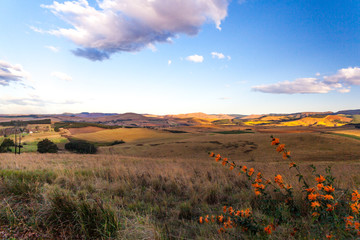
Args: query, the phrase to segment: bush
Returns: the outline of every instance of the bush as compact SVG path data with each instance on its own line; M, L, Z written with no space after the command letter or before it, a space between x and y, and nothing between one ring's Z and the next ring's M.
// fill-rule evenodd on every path
M236 209L231 206L224 205L222 215L212 215L200 216L199 223L214 223L221 227L218 230L219 233L228 233L243 239L270 239L278 239L281 234L281 239L285 239L284 234L286 234L288 239L359 239L360 233L360 194L358 190L351 191L342 189L338 189L334 186L335 182L335 178L332 174L330 165L325 170L325 175L318 174L315 166L310 164L312 176L309 180L302 174L300 166L293 162L289 152L284 144L280 144L280 140L271 136L272 140L270 144L276 147L276 151L282 154L283 159L289 161L289 171L292 170L298 179L302 187L296 196L296 190L290 184L286 183L280 174L276 174L273 180L267 179L263 176L261 172L256 173L254 168L239 165L234 162L222 157L218 154L210 153L210 156L215 158L216 163L221 161L222 165L227 167L248 179L251 184L254 193L254 197L251 202L251 206L245 209Z
M58 148L57 145L48 139L46 138L38 143L37 146L38 149L36 150L40 153L56 153L58 152Z
M97 149L95 145L87 142L86 141L82 141L78 140L80 141L72 141L68 143L65 144L65 148L66 150L78 153L87 154L95 154L97 151Z
M0 151L1 153L5 152L9 152L11 151L10 148L11 146L15 146L14 141L11 139L5 138L0 146Z

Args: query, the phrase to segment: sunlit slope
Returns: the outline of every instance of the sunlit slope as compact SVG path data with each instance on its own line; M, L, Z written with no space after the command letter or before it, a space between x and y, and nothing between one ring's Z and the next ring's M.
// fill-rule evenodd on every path
M342 126L346 124L351 122L352 120L353 119L337 115L329 115L323 118L306 117L298 120L286 122L283 122L278 125L285 126L327 126L329 127Z
M112 129L100 131L89 133L83 133L71 135L72 139L73 138L84 140L92 142L110 142L118 140L122 140L126 142L130 142L143 139L169 138L175 135L175 134L168 132L154 130L150 129L142 128L120 128L118 129Z

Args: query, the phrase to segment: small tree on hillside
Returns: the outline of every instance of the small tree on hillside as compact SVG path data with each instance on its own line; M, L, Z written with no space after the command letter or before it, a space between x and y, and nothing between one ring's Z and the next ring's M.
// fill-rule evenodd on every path
M56 153L58 152L58 148L57 145L48 139L46 138L38 143L37 146L38 149L36 150L40 153Z
M0 147L0 152L10 152L10 150L11 152L10 147L15 145L13 140L11 139L5 138L1 144Z

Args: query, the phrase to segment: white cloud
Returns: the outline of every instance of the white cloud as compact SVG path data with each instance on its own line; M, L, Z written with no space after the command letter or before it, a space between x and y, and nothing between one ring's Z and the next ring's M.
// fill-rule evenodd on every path
M227 59L230 61L231 60L231 56L227 56Z
M325 82L333 83L336 82L341 82L345 84L346 85L360 85L360 68L358 67L353 67L355 68L350 67L349 68L345 68L338 70L338 71L335 75L329 76L325 76L324 78Z
M186 57L186 60L191 61L197 63L202 63L204 61L204 57L196 54L194 55L193 55Z
M229 4L229 0L164 0L160 1L138 0L98 0L96 7L91 6L87 0L76 0L60 3L55 1L50 5L40 5L50 10L56 15L72 26L69 28L60 28L49 31L52 34L68 38L80 47L72 52L76 55L88 58L92 60L103 60L109 58L112 53L125 51L129 52L141 50L150 44L171 42L171 38L181 33L189 35L196 35L199 31L202 25L208 22L214 22L219 31L222 20L227 16L227 9ZM34 27L34 31L39 30Z
M45 31L41 29L34 26L29 26L29 28L35 32L40 33L45 33Z
M347 93L351 91L351 89L349 88L343 88L336 90L341 93Z
M26 79L30 79L30 74L24 70L22 66L19 64L13 65L9 63L2 60L0 60L0 85L4 86L8 86L11 82L22 82Z
M1 96L0 99L0 103L3 104L10 105L29 106L43 106L56 104L54 105L59 105L66 104L64 105L70 104L74 104L79 103L79 102L71 100L60 101L56 101L48 99L43 99L36 95L28 95L30 96L22 97L17 97Z
M52 72L51 75L52 76L64 81L72 81L72 77L66 74L67 73L59 72Z
M44 47L56 53L59 52L60 49L54 46L46 46Z
M322 79L318 78L301 78L291 82L289 81L279 82L275 84L263 85L255 86L252 88L254 91L258 91L268 93L282 93L287 94L304 93L302 94L311 93L327 93L331 91L336 90L341 93L345 93L350 92L351 86L356 85L360 85L360 68L356 67L350 67L338 70L336 74L328 76L324 76ZM317 73L316 76L320 76Z
M224 59L225 57L225 55L223 53L213 52L211 54L213 58Z
M171 65L172 64L172 60L168 60L168 65Z

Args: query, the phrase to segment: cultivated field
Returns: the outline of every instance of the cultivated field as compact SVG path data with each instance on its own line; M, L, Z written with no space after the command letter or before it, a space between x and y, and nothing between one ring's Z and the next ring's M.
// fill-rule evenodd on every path
M89 141L90 142L97 142L101 143L112 142L118 140L122 140L126 142L133 142L137 140L148 139L165 139L174 137L172 133L167 132L149 129L143 128L119 128L117 129L113 129L98 131L94 131L86 133L76 133L71 135L72 138Z

